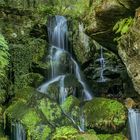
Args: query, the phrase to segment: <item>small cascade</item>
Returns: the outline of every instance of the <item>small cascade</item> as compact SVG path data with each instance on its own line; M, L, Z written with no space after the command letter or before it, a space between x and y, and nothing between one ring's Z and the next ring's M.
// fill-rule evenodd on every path
M60 81L60 89L59 102L61 104L66 100L67 94L67 89L66 91L64 83L65 77L66 76L62 76L61 80Z
M99 59L101 68L100 69L100 78L98 82L105 82L106 80L104 77L104 73L103 75L105 68L105 60L103 56L103 49L101 45L101 49L99 50L101 50L100 54L100 58Z
M48 89L49 85L51 85L53 83L60 81L60 79L62 79L64 75L59 75L61 76L58 76L50 80L39 87L38 88L37 90L42 93L47 94Z
M96 81L98 82L102 82L100 83L108 81L109 79L104 76L104 72L106 68L106 67L105 63L106 65L105 59L103 53L103 48L99 43L94 40L95 41L93 41L95 46L98 48L100 48L100 55L99 59L96 60L99 61L100 65L100 75L99 80Z
M18 122L14 123L12 123L12 133L11 131L12 135L12 140L26 140L26 133L24 128L22 124Z
M72 71L76 72L74 73L79 82L83 87L84 96L85 100L89 100L92 99L91 93L90 92L82 77L80 69L77 63L73 58L69 51L68 44L68 33L67 20L65 17L61 16L55 16L55 18L53 18L49 21L48 26L48 33L49 37L50 49L49 55L51 67L51 75L50 80L45 83L42 85L37 89L39 92L47 94L48 86L55 82L59 82L60 89L59 100L60 104L62 104L65 100L67 96L67 90L65 89L65 85L64 83L66 74L72 73L70 72Z
M85 117L83 112L82 110L80 117L80 127L83 132L85 131Z
M91 100L92 98L91 94L87 86L82 78L80 69L78 65L74 59L72 57L71 59L75 66L75 70L74 68L76 76L78 80L81 84L83 87L84 96L84 100Z
M140 110L128 109L128 112L129 124L131 135L131 140L139 140L140 138Z

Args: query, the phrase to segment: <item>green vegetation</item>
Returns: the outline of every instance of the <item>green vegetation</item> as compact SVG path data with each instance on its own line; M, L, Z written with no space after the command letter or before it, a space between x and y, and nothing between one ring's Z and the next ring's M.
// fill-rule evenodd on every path
M61 139L66 140L71 139L75 137L74 135L78 133L78 131L74 128L70 126L65 127L64 125L64 127L56 128L56 130L54 134L53 133L53 137L52 140L63 140Z
M101 134L97 136L100 138L98 139L103 140L128 140L124 135L120 134Z
M9 47L7 42L3 36L4 35L0 34L0 89L2 86L1 84L5 84L3 82L4 78L6 78L6 70L8 66L9 62Z
M113 32L114 30L116 34L120 34L121 36L115 38L114 41L118 41L122 35L126 34L129 30L132 25L133 25L134 21L135 20L131 17L127 18L125 18L118 21L113 28Z

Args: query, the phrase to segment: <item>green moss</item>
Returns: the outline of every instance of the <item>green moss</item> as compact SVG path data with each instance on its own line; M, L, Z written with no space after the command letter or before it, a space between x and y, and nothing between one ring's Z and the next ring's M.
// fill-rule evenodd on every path
M98 139L103 140L128 140L124 135L120 134L101 134L97 136L100 138Z
M94 98L94 99L86 103L84 107L85 113L86 115L87 113L87 126L91 128L94 128L101 131L109 132L113 132L118 130L124 126L127 118L126 113L126 108L119 102L115 100L113 100L102 98Z
M78 134L80 135L75 135L75 140L99 140L99 138L95 135L97 134Z
M79 106L80 102L77 98L73 96L69 96L61 106L63 110L64 111L68 113L72 111L75 106Z
M37 88L42 82L44 79L44 78L41 74L37 73L28 73L24 75L20 78L22 78L22 82L25 83L27 83L25 84L29 86L36 87ZM26 88L26 87L25 86L25 88Z
M15 94L16 96L14 97L18 100L19 99L24 99L26 101L31 101L31 98L35 93L36 92L34 88L28 86L28 87L20 89L18 89L14 92L17 92Z
M5 136L3 136L1 137L0 135L0 140L9 140L9 138Z
M65 127L65 126L57 128L56 129L56 130L54 134L53 135L52 140L61 140L64 139L62 140L72 139L76 133L77 135L78 133L78 131L74 128L70 126Z
M29 111L25 113L27 114L23 114L25 115L23 116L21 121L22 123L23 124L28 128L30 129L31 127L31 129L34 128L35 125L40 122L40 118L37 113L36 113L34 109L29 109L31 110L27 110Z
M63 140L61 139L66 140L99 140L95 133L80 133L74 128L70 126L66 126L62 127L56 128L56 130L54 134L53 135L52 140Z
M39 122L40 122L40 118L37 113L36 113L34 109L29 109L31 110L27 110L29 111L25 113L27 114L24 114L21 120L21 122L25 127L27 130L27 137L30 137L33 132L33 131L36 127Z
M53 125L59 124L61 120L59 120L61 117L62 117L62 113L60 108L57 104L57 103L54 102L49 100L50 99L43 99L39 101L39 105L38 106L39 110L41 110L41 111L44 115L45 117L49 122L55 124ZM59 121L58 123L58 119Z
M51 131L51 128L47 127L49 126L45 126L45 127L42 134L41 139L42 140L46 140L46 138L50 135Z
M17 120L21 119L21 118L28 110L28 106L26 105L26 101L23 99L19 99L18 101L14 101L6 110L5 113L8 117L8 119L12 120L13 119Z
M46 140L49 136L51 132L51 128L47 125L40 125L36 127L37 128L33 130L32 137L34 140Z

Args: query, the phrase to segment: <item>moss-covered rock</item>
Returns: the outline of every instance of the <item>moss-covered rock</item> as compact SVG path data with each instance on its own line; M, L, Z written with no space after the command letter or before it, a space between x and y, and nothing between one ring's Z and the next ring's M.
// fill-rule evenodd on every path
M39 115L33 107L32 109L29 105L28 107L26 100L22 99L17 99L19 100L14 102L6 109L5 114L7 119L5 120L7 120L6 125L8 127L10 126L10 123L19 122L23 125L27 132L27 137L29 138L32 134L36 127L41 121L41 119ZM10 128L6 128L8 129ZM11 131L10 133L12 133Z
M75 107L77 106L78 108L80 104L80 100L79 102L78 98L75 98L77 97L70 95L72 96L67 97L67 98L61 106L64 112L65 111L67 113L71 112L74 108Z
M140 67L139 63L140 57L140 46L139 44L140 40L139 35L140 37L140 19L139 17L140 9L139 7L136 13L136 18L134 19L134 23L133 25L129 27L129 31L125 34L121 36L120 40L118 42L118 50L119 56L120 56L122 60L125 65L129 75L133 83L135 89L140 95L140 70L139 72ZM132 93L131 94L132 96Z
M100 131L112 133L117 131L121 129L121 128L125 126L126 121L127 117L126 113L126 109L123 104L115 100L108 99L102 98L94 98L94 99L86 103L84 107L85 114L87 115L87 127L93 128L97 131Z
M43 99L39 101L38 102L38 108L43 114L48 122L52 124L54 126L60 125L62 120L61 121L62 117L61 119L62 116L62 112L61 109L56 102L52 101L51 101L48 99Z
M103 140L127 140L129 139L124 136L125 135L119 134L101 134L97 136L100 138L98 139Z
M36 127L33 131L32 138L35 140L47 140L45 139L49 138L50 134L52 130L51 129L48 125L40 125Z
M90 134L86 133L88 134L84 133L86 134L79 134L75 136L75 140L100 140L96 134L92 134L88 133Z
M70 126L65 126L57 128L56 129L56 130L53 134L52 140L63 140L61 139L65 140L69 139L70 140L99 140L99 139L95 133L80 133L74 128Z
M61 127L56 128L56 130L53 135L52 140L63 140L61 139L65 140L74 138L74 135L77 134L78 134L78 133L77 129L74 128L70 126L65 127L65 126Z
M20 100L20 99L24 99L26 101L32 101L32 99L31 98L37 94L36 90L32 87L29 87L29 86L25 88L17 89L15 91L15 99Z

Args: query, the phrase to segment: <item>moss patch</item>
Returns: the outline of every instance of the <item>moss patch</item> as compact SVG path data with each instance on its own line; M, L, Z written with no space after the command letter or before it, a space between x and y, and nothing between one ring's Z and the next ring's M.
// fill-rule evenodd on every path
M36 126L40 121L40 119L38 115L35 111L34 109L29 109L31 110L27 110L29 111L25 113L27 114L23 114L25 115L23 116L21 121L23 125L24 124L28 129L32 129L31 130L35 128L35 124Z
M28 106L26 105L26 101L23 99L19 99L21 100L15 101L7 108L5 112L8 117L8 119L13 120L11 119L19 120L28 110Z
M69 96L61 106L63 110L63 111L67 112L67 113L72 111L75 106L79 106L80 102L77 98L73 96Z
M47 125L40 125L38 126L33 130L32 137L34 140L47 140L45 139L49 138L49 136L51 132L51 128Z
M113 134L115 135L107 134L102 134L98 135L99 139L102 140L128 140L124 135L120 134Z
M75 136L75 140L101 140L95 135L97 134L80 134Z
M57 103L54 102L49 100L50 99L42 99L41 101L40 99L38 106L39 110L43 113L46 119L47 120L51 123L55 125L59 125L61 121L60 118L62 117L62 113L60 108Z
M63 140L61 139L66 140L74 138L74 135L79 133L78 132L75 128L74 128L70 126L65 127L65 126L57 128L56 129L56 130L54 134L53 135L52 140Z

